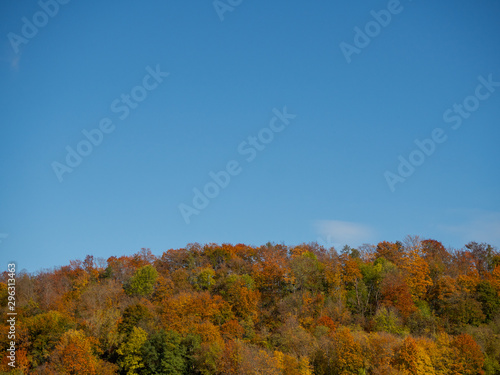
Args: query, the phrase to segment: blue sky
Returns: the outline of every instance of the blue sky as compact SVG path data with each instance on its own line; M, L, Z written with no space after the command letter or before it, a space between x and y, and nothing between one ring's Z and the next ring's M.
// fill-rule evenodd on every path
M19 269L38 270L62 265L90 254L99 257L134 254L144 246L157 254L195 242L263 244L269 241L291 245L313 241L338 246L401 240L408 234L437 239L456 249L473 240L500 246L500 181L499 168L500 104L500 3L494 0L329 2L219 0L216 10L212 1L91 2L43 0L39 2L4 1L1 5L0 118L0 265L17 260ZM72 159L74 169L66 163L68 149L86 154ZM193 203L196 190L211 195ZM94 146L81 132L94 133ZM220 174L219 186L214 183L210 173ZM426 154L414 142L423 142Z

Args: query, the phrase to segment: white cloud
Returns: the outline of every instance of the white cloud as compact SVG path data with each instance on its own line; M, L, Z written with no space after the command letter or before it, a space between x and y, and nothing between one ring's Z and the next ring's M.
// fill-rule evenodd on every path
M319 220L314 223L315 232L320 236L317 242L321 245L329 247L333 246L336 247L342 246L347 244L352 247L355 247L370 241L375 235L375 231L370 227L366 225L352 222L333 220Z
M444 231L458 236L464 244L473 241L480 243L485 242L495 246L500 247L500 212L495 212L469 211L466 219L463 219L461 223L453 225L440 225L439 228Z

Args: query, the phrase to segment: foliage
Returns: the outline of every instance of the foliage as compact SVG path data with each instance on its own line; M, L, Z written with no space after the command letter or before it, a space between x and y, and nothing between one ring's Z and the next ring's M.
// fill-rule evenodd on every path
M168 331L163 330L152 335L142 346L141 350L144 361L144 369L139 372L142 374L155 375L164 374L181 375L186 373L189 365L187 355L187 349L183 342L182 337L177 333L173 331Z
M152 294L154 290L154 286L158 277L158 273L155 268L151 265L145 265L137 270L132 277L128 283L125 287L126 293L130 295L144 296L148 296Z
M394 308L382 306L382 307L378 309L373 319L374 321L374 330L380 332L385 332L390 333L396 335L405 336L409 333L409 329L405 328L401 317L398 313Z
M117 366L101 360L97 357L93 348L95 340L91 338L86 337L82 331L76 330L70 330L64 333L50 357L49 371L52 371L58 374L78 375L82 374L95 375L115 374Z
M118 363L126 375L135 375L140 374L140 372L145 366L142 350L142 346L147 342L147 333L141 328L133 327L132 331L125 342L123 342L117 350L119 357Z
M6 355L0 363L0 373L25 374L109 374L250 375L423 374L449 375L466 374L500 374L500 252L490 245L471 242L462 249L447 249L437 240L408 237L401 242L384 242L355 249L347 246L338 254L334 248L326 249L315 243L289 247L270 243L257 247L240 244L190 244L180 249L171 249L156 257L148 248L130 256L112 257L105 260L87 256L83 261L75 260L66 266L33 274L20 273L16 282L16 371L11 371ZM4 272L0 278L0 311L7 317L8 275ZM9 325L5 319L0 326L0 348L5 352L10 348Z
M51 352L55 347L65 332L75 327L75 325L70 319L70 318L55 311L49 311L49 312L38 315L27 319L26 324L30 341L29 349L32 359L32 363L34 367L41 365L47 360Z
M402 374L421 375L427 374L431 375L436 374L430 358L428 354L423 347L418 345L417 341L411 337L407 337L396 351L392 363L395 368L399 370Z

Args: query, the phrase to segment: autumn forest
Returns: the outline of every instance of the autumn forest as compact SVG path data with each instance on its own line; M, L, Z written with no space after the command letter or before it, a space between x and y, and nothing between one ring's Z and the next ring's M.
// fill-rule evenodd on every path
M16 368L9 367L7 355L10 343L6 319L8 311L8 273L4 272L0 281L0 305L3 314L0 339L3 353L0 374L140 374L265 375L396 374L500 374L500 252L489 244L468 243L461 249L447 249L439 241L409 236L401 242L383 242L358 248L326 249L315 243L291 246L270 243L259 247L243 245L193 244L156 255L146 248L133 255L102 259L89 256L59 268L32 273L20 272L16 275Z

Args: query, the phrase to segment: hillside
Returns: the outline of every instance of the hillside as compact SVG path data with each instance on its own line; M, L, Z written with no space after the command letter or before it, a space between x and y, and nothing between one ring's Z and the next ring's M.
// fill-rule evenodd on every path
M105 260L88 256L57 269L35 273L3 273L0 285L0 300L3 317L9 317L9 279L15 276L15 329L4 318L0 343L5 354L15 342L15 370L7 354L3 356L1 372L21 374L288 374L500 374L500 252L487 244L469 243L462 249L445 249L439 241L408 237L402 242L382 242L375 246L366 245L356 249L347 246L339 252L314 244L291 246L269 244L257 247L243 245L191 244L185 248L168 250L157 257L147 248L131 256L111 257ZM9 331L16 337L9 340Z

